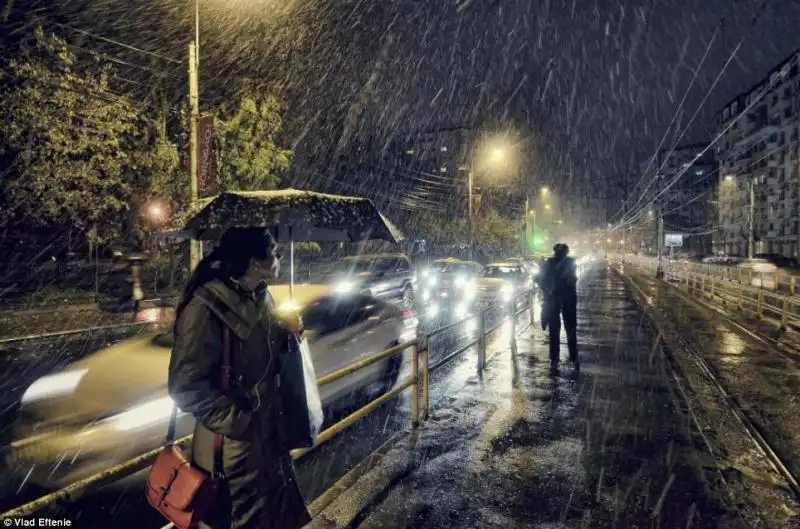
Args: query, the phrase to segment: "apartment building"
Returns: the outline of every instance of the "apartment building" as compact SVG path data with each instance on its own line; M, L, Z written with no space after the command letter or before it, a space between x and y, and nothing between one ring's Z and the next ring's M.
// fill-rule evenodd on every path
M714 252L746 257L750 228L750 211L753 210L752 235L755 253L775 253L796 257L800 251L800 233L798 212L800 208L800 177L798 155L800 130L800 50L797 50L748 91L728 103L718 114L718 130L721 136L717 144L717 158L719 162L718 188L719 202L718 230L714 238Z
M710 254L712 250L712 232L716 222L714 193L717 167L713 149L707 149L708 143L680 145L660 151L652 163L643 164L642 169L647 169L647 180L655 177L659 183L651 188L653 192L664 189L668 184L670 188L650 205L648 213L640 218L627 235L626 248L652 254L657 251L657 222L659 208L663 214L665 235L682 235L682 245L677 251L700 255Z
M666 194L663 207L664 229L665 234L682 235L683 244L680 251L701 255L706 255L712 252L712 233L715 220L712 214L714 207L713 194L717 167L713 149L707 149L708 143L677 146L671 150L661 151L657 159L660 169L659 178L666 185L674 180L674 184Z

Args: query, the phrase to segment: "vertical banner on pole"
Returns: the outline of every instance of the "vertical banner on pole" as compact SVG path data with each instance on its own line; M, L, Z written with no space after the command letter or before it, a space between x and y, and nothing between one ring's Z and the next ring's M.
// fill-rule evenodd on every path
M198 151L197 155L198 159L198 190L199 198L206 198L217 194L219 190L218 180L217 159L217 145L213 115L207 115L198 118L198 141L197 145Z

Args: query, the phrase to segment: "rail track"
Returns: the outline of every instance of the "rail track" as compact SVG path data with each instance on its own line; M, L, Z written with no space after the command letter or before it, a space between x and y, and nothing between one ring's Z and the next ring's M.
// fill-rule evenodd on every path
M680 335L670 335L674 340L678 341L682 349L697 366L719 394L758 451L775 471L784 480L787 487L792 493L796 501L800 501L800 480L792 469L788 459L775 449L768 433L751 418L736 396L729 392L715 368L699 353L694 345ZM642 305L655 327L661 332L661 326L652 315L647 306L651 297L628 275L618 269L614 270L625 280L634 292L638 302ZM719 314L731 323L733 328L750 338L768 346L785 358L796 363L797 357L788 355L783 351L774 347L771 341L739 324L723 314ZM682 397L691 410L691 405L680 381L682 375L677 367L673 365L673 376L681 389ZM708 305L698 301L679 290L690 302L698 304L707 309ZM702 428L692 412L692 418L701 433ZM710 449L709 440L703 436Z

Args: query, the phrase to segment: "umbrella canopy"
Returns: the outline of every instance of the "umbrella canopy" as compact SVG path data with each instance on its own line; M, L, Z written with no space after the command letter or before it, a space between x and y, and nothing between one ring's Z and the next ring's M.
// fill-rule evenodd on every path
M234 227L276 227L279 242L296 241L341 241L352 242L376 239L397 243L404 239L400 230L381 214L368 198L343 196L291 189L266 191L239 191L223 193L206 201L203 208L189 219L180 234L186 237L203 240L216 240L228 229Z

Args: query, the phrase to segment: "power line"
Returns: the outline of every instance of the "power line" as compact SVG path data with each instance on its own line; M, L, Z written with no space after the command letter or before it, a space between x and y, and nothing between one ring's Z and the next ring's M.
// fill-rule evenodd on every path
M769 0L764 0L754 16L749 28L742 36L737 44L729 55L728 59L717 77L713 85L707 90L704 98L695 113L695 117L708 98L711 92L731 62L742 45L745 39L753 29L761 16L765 10ZM659 179L659 171L656 171L645 190L641 193L636 203L629 209L627 213L623 214L620 223L625 223L625 219L642 201L651 185ZM680 142L688 127L687 127L676 141L676 145ZM642 175L642 180L646 176L646 172ZM651 164L658 152L658 150L651 161ZM699 70L699 67L694 74L696 75ZM619 212L617 212L612 218L617 216ZM656 196L661 196L661 192ZM703 153L708 150L704 149Z
M716 27L711 39L706 47L705 51L698 66L695 70L694 74L689 85L684 93L683 97L678 106L654 153L644 171L640 179L633 189L638 188L643 182L647 175L649 170L656 158L669 133L676 121L684 104L711 49L711 47L717 36L723 24L722 18ZM626 199L621 207L619 211L612 216L612 221L620 212L626 208ZM644 195L649 187L648 185L643 192ZM632 207L636 207L639 201Z

